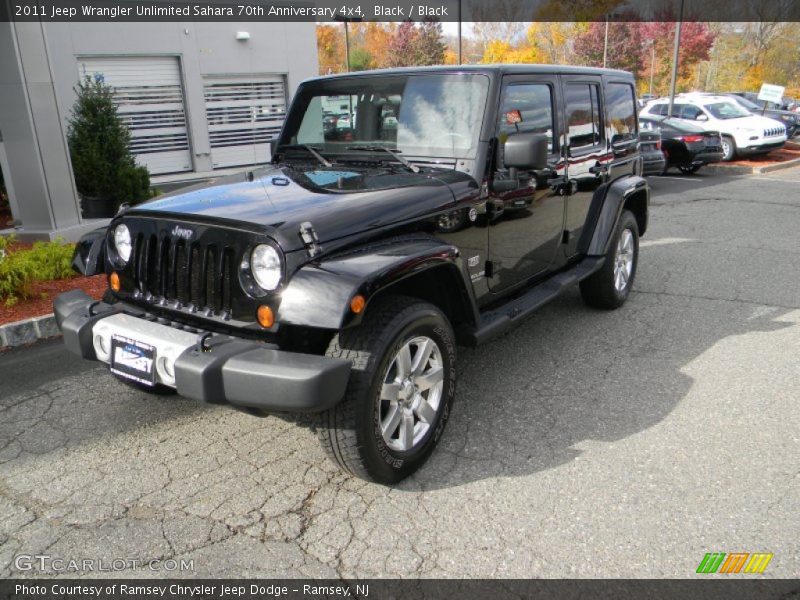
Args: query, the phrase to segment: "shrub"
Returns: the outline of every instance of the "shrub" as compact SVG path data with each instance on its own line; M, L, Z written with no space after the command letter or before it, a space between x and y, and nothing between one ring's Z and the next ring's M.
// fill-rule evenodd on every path
M77 191L84 197L104 198L115 205L125 202L135 203L149 198L149 173L145 167L137 166L130 150L130 132L118 114L113 99L113 89L99 77L93 79L87 76L76 87L77 99L69 121L68 142Z
M13 248L13 238L0 238L0 300L8 306L15 304L20 297L25 298L30 296L29 286L34 281L50 281L70 277L76 275L71 267L74 245L64 243L60 240L49 242L35 242L31 248Z

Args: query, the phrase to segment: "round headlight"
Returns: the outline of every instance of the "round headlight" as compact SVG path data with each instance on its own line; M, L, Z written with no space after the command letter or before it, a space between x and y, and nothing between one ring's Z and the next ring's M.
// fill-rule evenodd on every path
M263 289L269 291L275 290L280 283L282 276L281 263L279 253L271 246L266 244L262 244L255 247L251 254L251 271L256 282Z
M120 223L114 230L114 243L116 251L123 262L127 263L130 258L132 250L132 245L130 232L126 225Z

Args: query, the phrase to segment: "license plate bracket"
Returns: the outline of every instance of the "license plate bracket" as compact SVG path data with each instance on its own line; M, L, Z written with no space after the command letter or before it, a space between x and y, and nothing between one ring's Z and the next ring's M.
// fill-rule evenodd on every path
M123 336L114 334L111 338L111 353L110 368L111 372L127 379L151 386L156 386L156 350L155 346Z

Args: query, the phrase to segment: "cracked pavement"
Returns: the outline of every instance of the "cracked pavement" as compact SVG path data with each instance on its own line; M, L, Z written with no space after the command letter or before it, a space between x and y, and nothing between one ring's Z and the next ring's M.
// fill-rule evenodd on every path
M347 477L325 459L306 418L261 418L176 397L147 395L118 383L101 366L70 356L57 340L0 354L0 576L47 576L53 571L17 571L14 556L44 554L63 559L192 559L194 572L120 571L112 576L285 577L690 577L706 552L774 552L766 576L797 577L800 572L800 271L800 168L761 177L706 176L652 178L653 204L633 294L622 310L604 313L583 307L577 289L556 300L507 336L478 349L459 349L459 387L452 417L438 450L418 474L392 489Z

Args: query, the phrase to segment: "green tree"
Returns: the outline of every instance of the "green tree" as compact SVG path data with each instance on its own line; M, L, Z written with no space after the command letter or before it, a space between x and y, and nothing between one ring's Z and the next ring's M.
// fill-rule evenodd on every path
M352 71L357 71L366 70L372 68L373 62L373 58L370 52L364 48L360 47L355 47L350 52L350 67Z
M444 64L445 58L446 45L443 38L442 26L440 22L431 19L427 19L422 22L418 28L418 33L414 41L415 57L415 65L435 65Z
M77 98L69 121L68 142L77 191L83 198L102 199L111 215L122 202L135 203L150 197L149 173L145 167L137 166L130 150L130 133L118 114L113 99L113 89L99 77L91 78L87 76L76 88Z

